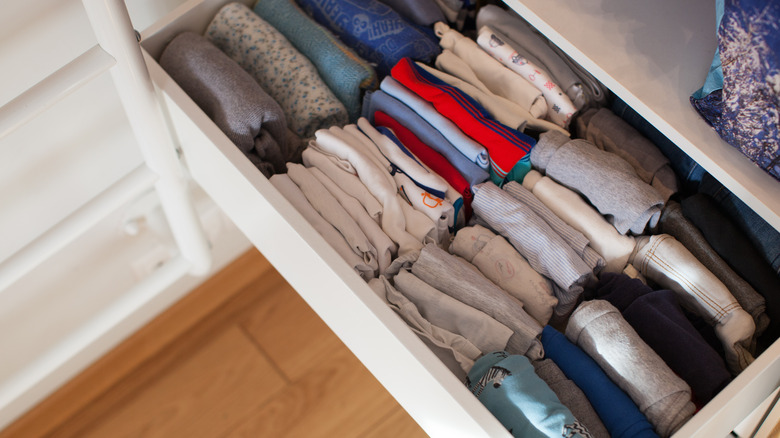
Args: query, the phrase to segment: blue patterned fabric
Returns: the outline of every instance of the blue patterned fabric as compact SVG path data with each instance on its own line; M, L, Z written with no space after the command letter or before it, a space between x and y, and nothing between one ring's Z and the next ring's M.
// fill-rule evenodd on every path
M780 52L780 2L776 0L726 0L718 31L718 47L723 74L723 84L720 97L716 92L703 96L696 94L691 97L692 104L724 140L735 147L772 176L780 181Z
M281 33L305 56L314 64L323 80L347 109L350 122L355 122L361 113L362 90L375 89L378 85L376 74L371 65L356 54L329 31L317 23L297 6L293 0L257 0L253 11L270 24Z
M376 70L380 77L388 75L391 69L400 59L407 57L429 63L440 51L438 41L430 35L423 34L411 23L407 21L390 7L376 0L297 0L298 4L316 21L334 33L348 46L357 52L362 57L376 64Z

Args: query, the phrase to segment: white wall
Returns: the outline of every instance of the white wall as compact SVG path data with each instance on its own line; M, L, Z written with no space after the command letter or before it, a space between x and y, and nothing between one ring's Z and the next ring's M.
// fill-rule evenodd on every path
M187 277L168 288L146 295L132 295L133 287L143 280L156 265L176 255L176 251L153 192L122 207L67 247L0 292L0 429L204 279ZM0 268L21 249L143 162L109 74L104 74L0 141ZM0 3L0 106L12 99L96 43L80 0L7 0ZM214 250L215 271L249 247L248 242L204 194L194 187L192 194ZM185 0L127 0L135 29L142 30ZM140 215L140 231L135 235L127 234L125 224Z

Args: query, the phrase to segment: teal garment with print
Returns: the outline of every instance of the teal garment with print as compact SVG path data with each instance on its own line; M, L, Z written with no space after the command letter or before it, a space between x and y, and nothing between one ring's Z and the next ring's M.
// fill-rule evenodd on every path
M236 62L255 79L262 88L282 107L288 124L292 131L303 138L312 138L317 130L335 125L342 126L348 123L347 110L323 81L319 75L315 66L288 41L281 33L242 3L231 3L221 8L209 25L204 36Z
M476 361L467 376L467 385L472 392L509 431L515 437L531 438L538 437L570 437L593 438L587 430L560 401L552 390L535 372L528 358L521 355L510 355L503 350L487 354Z

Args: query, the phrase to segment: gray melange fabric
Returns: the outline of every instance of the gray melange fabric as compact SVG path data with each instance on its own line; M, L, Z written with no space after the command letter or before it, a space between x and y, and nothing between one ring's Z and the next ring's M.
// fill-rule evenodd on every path
M311 206L303 193L287 174L276 174L271 177L269 181L293 206L304 218L347 263L364 279L368 280L375 277L378 267L375 259L373 264L368 263L354 252L341 234L330 224Z
M416 306L390 284L385 275L378 278L371 279L368 283L372 290L390 306L407 324L431 349L458 377L462 376L469 371L475 361L482 353L466 339L461 336L436 326L432 324L421 315ZM452 367L455 362L460 368Z
M386 270L390 265L397 252L397 246L384 232L376 221L370 216L357 199L351 196L345 192L334 182L319 169L315 167L307 168L333 196L337 199L339 203L355 221L375 248L377 252L377 259L379 274L384 274Z
M499 188L495 184L488 182L473 187L474 197L472 204L474 214L486 221L490 228L496 231L509 241L537 272L553 280L559 287L556 291L565 293L555 294L559 301L554 312L559 315L565 315L572 311L582 291L582 286L593 274L591 269L557 233L540 217L524 204Z
M560 235L595 273L599 273L605 265L605 260L589 246L589 241L583 234L576 230L560 218L530 191L515 181L510 181L502 187L505 191L526 205L538 215L544 219L552 229Z
M645 182L652 185L662 196L665 202L672 195L678 191L678 183L675 173L671 168L668 159L655 144L641 134L624 120L616 115L608 108L591 108L578 117L578 135L594 144L601 149L614 153L627 161L635 170L640 178Z
M302 165L294 163L287 163L288 175L304 194L309 202L325 220L336 228L342 235L355 252L365 260L368 265L378 265L376 249L356 222L330 192L323 186L321 182Z
M542 330L542 326L524 311L521 303L484 277L477 269L464 260L452 255L432 244L428 244L422 250L418 259L412 266L412 273L421 280L456 299L485 313L514 331L508 342L506 350L512 354L524 354L532 360L540 359L543 355L541 343L538 338Z
M669 201L663 210L659 224L659 232L671 235L681 243L711 272L724 284L746 312L752 316L756 325L756 336L760 335L767 327L770 319L766 313L766 299L761 295L731 268L710 245L699 229L684 216L681 205L675 201Z
M593 358L613 381L630 396L654 427L657 433L663 437L670 436L692 416L696 409L691 399L691 390L687 383L677 376L655 352L644 342L613 305L603 300L593 300L582 303L571 316L565 332L566 337Z
M450 252L468 261L478 268L482 274L522 303L526 312L542 325L546 325L552 316L555 307L559 301L553 296L552 282L534 270L512 245L501 236L480 225L461 228L456 234L450 245Z
M272 173L285 173L285 162L299 157L303 144L300 138L289 130L281 107L247 72L204 37L190 32L184 32L175 37L166 47L160 58L160 64L166 71L242 152L269 178Z
M543 380L544 380L556 395L562 404L566 406L579 421L586 427L593 438L609 438L610 436L604 425L588 399L582 391L572 380L568 379L551 358L532 362L536 374Z
M541 135L539 140L531 152L531 161L534 166L554 180L584 195L597 209L603 215L607 216L621 235L630 231L637 235L642 234L647 226L653 227L657 224L664 201L658 191L640 179L631 165L615 154L601 150L588 141L580 139L572 140L556 131L550 131Z
M402 270L393 279L394 286L407 298L416 305L422 316L436 326L465 337L484 354L504 349L513 331L486 314L453 298L429 285L406 270Z

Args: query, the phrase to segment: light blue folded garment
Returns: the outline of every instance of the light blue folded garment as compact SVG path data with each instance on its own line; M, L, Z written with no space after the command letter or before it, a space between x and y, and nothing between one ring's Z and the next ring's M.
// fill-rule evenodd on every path
M254 11L286 37L293 45L298 50L314 64L323 80L347 109L350 122L354 123L360 114L362 91L377 88L377 78L373 67L335 37L332 33L316 22L298 7L293 0L258 0L254 7Z

